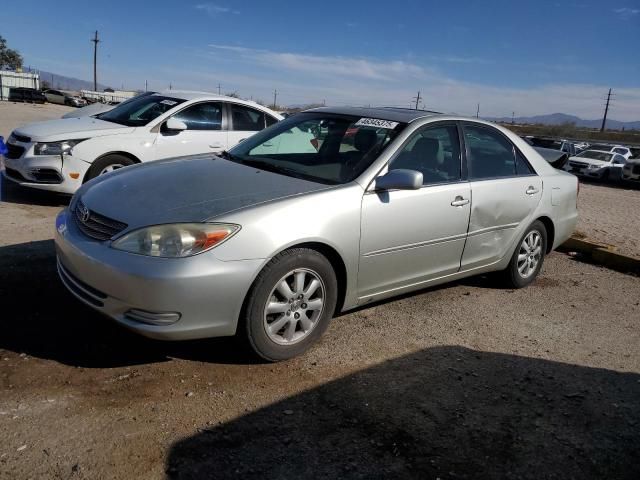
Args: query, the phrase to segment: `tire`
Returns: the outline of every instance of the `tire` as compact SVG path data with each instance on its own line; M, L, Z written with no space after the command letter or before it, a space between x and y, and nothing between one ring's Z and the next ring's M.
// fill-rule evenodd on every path
M336 307L338 287L335 273L328 259L315 250L304 248L296 248L279 253L267 264L257 277L246 299L240 320L247 341L252 350L262 359L272 362L284 360L300 355L318 341L328 326ZM273 311L269 312L267 305L271 305ZM283 287L282 283L287 283L288 289ZM296 284L300 282L302 287Z
M126 156L115 154L105 156L94 161L87 174L85 181L88 181L106 172L104 171L110 168L114 170L135 164L136 162Z
M542 268L547 248L547 232L543 223L539 221L535 221L528 228L519 240L508 267L502 273L503 282L506 287L519 289L528 285L534 281ZM539 240L539 242L532 252L534 256L525 258L526 266L524 270L521 255L527 254L527 245L536 238L536 233ZM532 262L535 262L535 266L531 270ZM535 254L539 247L539 255Z

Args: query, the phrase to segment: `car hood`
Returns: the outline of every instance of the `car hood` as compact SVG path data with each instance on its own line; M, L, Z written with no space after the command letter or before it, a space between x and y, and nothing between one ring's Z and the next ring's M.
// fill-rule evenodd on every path
M77 118L86 117L99 114L113 109L116 105L110 105L98 103L94 103L80 108L75 109L63 115L61 118L65 119L68 118Z
M131 167L109 174L85 185L76 194L88 208L102 215L128 224L130 228L177 222L199 222L212 219L223 214L269 201L330 188L329 186L265 171L232 162L215 156L207 155L152 162Z
M86 138L108 134L127 133L133 131L135 127L129 127L87 116L79 118L65 118L33 123L19 128L14 131L18 134L29 137L35 141L53 141Z

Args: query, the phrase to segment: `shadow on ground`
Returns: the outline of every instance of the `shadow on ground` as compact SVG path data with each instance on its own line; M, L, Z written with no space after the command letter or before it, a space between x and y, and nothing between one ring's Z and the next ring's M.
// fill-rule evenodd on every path
M168 455L165 468L169 479L232 478L286 479L297 478L420 478L551 478L574 479L599 478L638 479L640 473L640 375L584 367L510 355L480 352L458 347L438 347L390 361L287 399L223 425L209 429L173 444Z
M0 201L8 203L47 206L67 206L72 196L51 192L23 187L0 176Z
M149 340L126 330L82 303L66 290L59 280L56 271L54 241L48 240L27 243L0 248L0 348L40 358L51 359L73 366L92 368L104 368L126 366L165 361L173 357L217 363L247 364L257 362L236 339L225 338L174 343Z

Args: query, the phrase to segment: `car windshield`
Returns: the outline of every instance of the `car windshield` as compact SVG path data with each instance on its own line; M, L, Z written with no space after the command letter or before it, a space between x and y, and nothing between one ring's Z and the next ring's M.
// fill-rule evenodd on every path
M368 168L388 144L407 125L402 123L343 115L310 112L292 116L270 127L242 142L224 155L227 159L261 169L325 184L343 184L352 181Z
M98 115L95 117L103 120L128 126L143 126L181 103L185 102L185 100L161 95L149 95L135 98L119 105L107 112Z
M580 157L607 162L610 162L613 154L604 152L592 150L587 150L577 155L577 157Z

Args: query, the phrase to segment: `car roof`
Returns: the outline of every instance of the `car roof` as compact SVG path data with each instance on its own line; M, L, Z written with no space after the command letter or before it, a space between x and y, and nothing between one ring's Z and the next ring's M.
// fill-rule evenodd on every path
M233 102L258 108L266 111L275 113L271 109L251 100L245 100L240 98L227 96L209 92L199 91L178 90L173 89L169 90L164 90L153 93L153 95L165 96L182 99L186 101L199 100L214 100L229 102Z
M320 112L354 116L358 117L373 118L392 121L396 122L409 123L421 118L436 116L441 114L437 112L405 108L389 107L321 107L308 110L304 112Z

